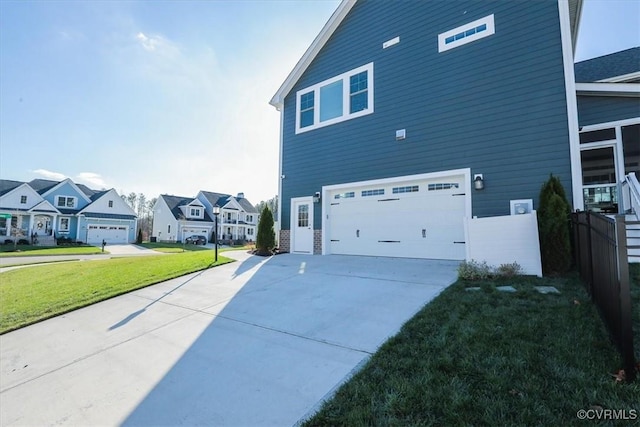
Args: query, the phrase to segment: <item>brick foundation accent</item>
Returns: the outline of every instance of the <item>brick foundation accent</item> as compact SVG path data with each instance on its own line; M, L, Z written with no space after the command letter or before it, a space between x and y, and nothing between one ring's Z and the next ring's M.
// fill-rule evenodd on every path
M322 231L320 230L314 230L314 236L313 253L316 254L322 254Z
M279 241L279 247L280 251L285 252L290 252L290 230L280 230Z
M290 230L280 230L279 241L279 247L281 251L287 252L291 252L291 235ZM314 230L313 254L322 254L322 230Z

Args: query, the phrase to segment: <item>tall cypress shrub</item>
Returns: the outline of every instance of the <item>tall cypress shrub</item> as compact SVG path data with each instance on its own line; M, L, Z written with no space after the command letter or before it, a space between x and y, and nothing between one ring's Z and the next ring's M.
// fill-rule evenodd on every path
M540 194L540 202L538 210L538 222L543 274L548 275L562 274L568 271L571 266L571 252L569 222L570 206L567 200L565 191L559 178L551 175L549 180L543 184Z
M270 255L272 250L275 246L275 233L273 228L274 224L273 216L269 208L265 205L261 213L260 219L259 221L256 239L256 247L259 255Z

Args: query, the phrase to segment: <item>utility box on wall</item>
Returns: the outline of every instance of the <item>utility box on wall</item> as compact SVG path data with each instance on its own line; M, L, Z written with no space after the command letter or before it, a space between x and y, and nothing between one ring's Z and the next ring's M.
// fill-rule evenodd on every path
M530 214L533 210L533 199L522 199L518 200L510 200L510 215L514 215Z

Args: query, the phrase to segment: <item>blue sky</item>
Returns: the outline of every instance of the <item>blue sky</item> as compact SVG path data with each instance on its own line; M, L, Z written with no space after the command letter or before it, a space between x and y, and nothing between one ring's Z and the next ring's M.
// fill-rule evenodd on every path
M67 177L96 189L113 188L120 192L144 192L148 199L163 193L191 196L202 190L232 193L243 192L254 204L277 193L279 113L267 103L338 5L339 0L306 1L14 1L0 0L0 178L27 181L36 178L60 179ZM640 0L585 0L576 58L582 60L640 45Z

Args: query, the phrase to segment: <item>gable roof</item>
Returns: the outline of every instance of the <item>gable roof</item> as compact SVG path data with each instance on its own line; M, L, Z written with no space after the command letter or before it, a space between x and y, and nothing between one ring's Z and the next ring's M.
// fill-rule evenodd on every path
M34 190L40 194L44 193L55 186L61 182L59 181L55 181L43 179L35 179L27 183L34 189Z
M218 206L220 207L227 203L228 200L231 196L227 194L218 193L201 190L200 193L204 195L207 200L213 206Z
M603 81L640 82L640 47L635 47L629 49L594 58L576 63L574 66L575 72L575 79L577 83L589 83Z
M1 196L11 191L25 183L19 181L5 180L0 180L0 196Z
M295 66L269 103L278 110L282 108L285 98L289 93L342 22L351 10L358 0L343 0L331 16L320 32ZM572 43L573 49L575 49L582 8L583 0L568 0Z
M169 195L163 195L165 194L159 196L164 200L171 212L175 219L184 219L189 221L212 222L213 221L205 209L204 212L204 219L190 218L181 218L183 212L180 210L180 206L186 206L195 199L192 197L188 197Z
M258 212L256 208L245 198L235 198L236 200L241 206L246 213L250 213L257 214Z

